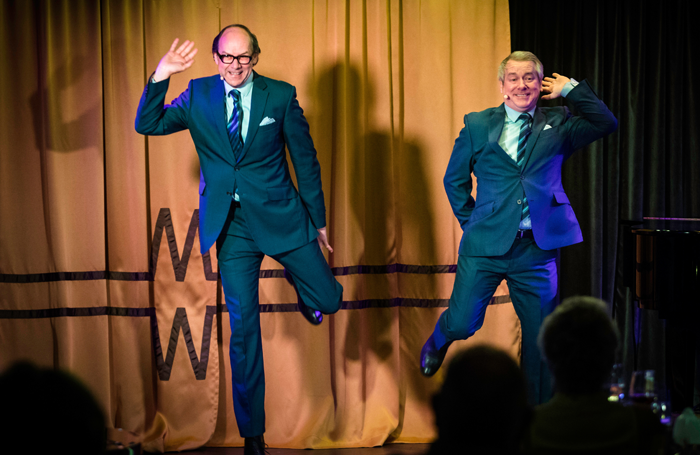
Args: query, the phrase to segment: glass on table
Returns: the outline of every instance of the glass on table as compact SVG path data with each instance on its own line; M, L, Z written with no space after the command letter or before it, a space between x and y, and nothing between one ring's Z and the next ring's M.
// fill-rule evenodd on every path
M621 401L625 399L625 394L624 390L625 384L623 372L623 368L622 364L614 364L612 370L610 380L609 392L608 401L615 402Z
M630 389L629 398L633 403L652 406L650 405L655 402L657 397L655 379L655 370L639 370L633 372L630 384Z

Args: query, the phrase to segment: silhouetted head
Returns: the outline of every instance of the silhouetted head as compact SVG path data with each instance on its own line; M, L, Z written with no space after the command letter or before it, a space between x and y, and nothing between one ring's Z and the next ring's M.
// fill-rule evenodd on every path
M577 296L566 299L544 321L539 334L538 343L551 371L557 390L569 394L584 394L600 391L609 380L618 344L619 336L617 328L608 314L606 303L594 297Z
M0 440L3 453L59 453L63 451L73 454L104 454L106 449L106 432L105 419L101 410L93 396L83 384L70 374L60 371L36 367L26 362L16 364L0 375Z
M456 450L466 453L475 448L488 448L490 453L511 453L517 450L521 437L529 422L530 410L527 404L526 385L525 378L518 364L505 352L493 347L482 345L467 349L457 354L450 363L443 386L433 400L436 421L439 437L430 453L452 453Z

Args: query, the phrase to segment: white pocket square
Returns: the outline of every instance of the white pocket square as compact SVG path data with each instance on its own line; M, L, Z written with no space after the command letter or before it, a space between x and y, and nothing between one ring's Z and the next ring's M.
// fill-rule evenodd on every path
M259 126L265 126L271 124L275 122L275 119L267 117L265 117L262 121Z
M547 124L544 128L543 130L551 129L552 128L551 125Z

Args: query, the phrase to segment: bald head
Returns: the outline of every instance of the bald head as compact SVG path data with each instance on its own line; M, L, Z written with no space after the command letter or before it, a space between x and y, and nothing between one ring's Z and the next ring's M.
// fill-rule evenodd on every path
M219 52L219 43L223 35L233 31L238 32L242 31L246 33L250 42L249 50L252 55L256 55L261 53L261 51L256 35L251 32L245 25L239 24L233 24L225 27L221 30L213 40L212 49L212 53L215 54Z
M251 33L249 29L242 25L236 24L223 28L213 42L212 49L214 61L217 65L221 78L234 88L240 88L248 81L252 74L253 68L257 63L260 50L255 35Z

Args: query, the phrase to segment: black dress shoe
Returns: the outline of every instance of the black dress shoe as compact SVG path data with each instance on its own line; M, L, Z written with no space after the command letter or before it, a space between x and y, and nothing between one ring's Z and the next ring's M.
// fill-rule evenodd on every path
M285 268L284 272L284 276L288 282L292 285L296 293L298 301L298 306L299 310L304 317L313 325L320 325L323 319L323 314L319 311L313 309L307 306L303 301L300 295L292 277L290 273Z
M262 435L254 437L246 437L244 445L244 455L263 455L266 453L265 448L266 444Z
M319 325L323 320L323 315L320 311L312 309L304 304L300 296L298 296L298 304L299 310L306 319L313 325Z
M452 341L447 342L442 348L438 349L437 350L432 333L421 350L420 365L421 372L424 376L429 377L433 376L438 370L442 364L448 349L452 342Z

